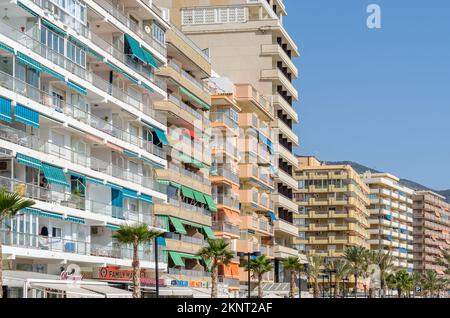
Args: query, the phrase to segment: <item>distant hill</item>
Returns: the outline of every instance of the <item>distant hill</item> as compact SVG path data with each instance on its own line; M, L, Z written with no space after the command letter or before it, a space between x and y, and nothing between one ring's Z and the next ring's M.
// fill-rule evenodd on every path
M400 183L412 189L417 190L429 190L439 194L445 197L446 197L446 201L450 203L450 189L446 190L436 190L425 186L416 182L406 179L402 179L401 178ZM381 171L378 171L369 167L363 165L356 162L348 161L328 162L324 161L324 163L328 164L347 165L351 165L355 171L361 174L367 171L370 171L374 173L378 173Z

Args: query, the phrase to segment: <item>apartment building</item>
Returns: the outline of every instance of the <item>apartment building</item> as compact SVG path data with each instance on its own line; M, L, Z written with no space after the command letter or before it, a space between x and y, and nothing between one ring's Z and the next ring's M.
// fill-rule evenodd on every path
M449 251L450 247L450 204L446 202L444 197L431 191L417 191L413 197L413 217L414 221L413 226L413 253L414 271L420 273L429 270L434 270L440 275L444 274L445 268L437 263L437 260L443 256L443 251Z
M207 243L207 239L215 238L212 228L212 216L218 209L212 196L209 172L212 164L210 147L211 137L211 124L209 119L211 108L211 95L203 81L211 76L211 64L208 56L173 25L166 33L167 51L167 65L163 66L155 73L167 82L167 99L155 103L155 109L167 119L168 138L167 169L155 171L159 182L167 186L168 203L155 204L155 214L164 222L167 232L165 236L165 257L168 263L168 273L163 275L167 283L174 287L210 288L210 264L196 255Z
M368 196L369 190L360 177L350 165L327 165L320 162L314 157L299 157L299 168L296 174L299 184L299 189L296 195L300 213L296 218L296 223L299 228L299 237L296 241L297 247L300 251L304 251L309 255L322 255L328 260L342 257L345 249L350 246L361 246L369 249L369 212L366 207L370 204Z
M370 214L369 222L370 226L369 231L370 237L369 242L371 250L375 250L389 252L395 259L394 266L399 269L405 269L412 272L413 268L413 198L414 190L404 186L399 183L399 178L387 173L371 173L370 171L362 174L362 180L369 188L369 192L370 206L368 207Z
M248 221L256 224L262 220L262 227L271 222L277 223L274 229L267 227L265 234L266 239L257 244L279 247L273 253L275 268L274 278L277 283L286 280L285 274L280 261L287 256L297 256L298 252L292 247L293 239L298 233L293 234L293 216L299 209L292 196L297 186L293 173L298 163L292 151L299 142L298 136L292 131L293 124L298 123L298 116L292 104L298 99L298 93L293 83L299 72L291 59L299 55L297 47L283 25L283 18L287 13L283 1L277 0L222 0L200 1L196 0L178 1L156 0L158 6L170 9L171 21L202 48L208 48L214 70L237 84L244 84L242 89L256 95L247 95L253 99L266 99L270 105L272 113L266 114L265 110L259 115L259 105L238 117L247 126L254 118L258 118L260 126L254 127L258 144L258 153L265 153L263 161L269 169L273 191L271 195L263 194L258 190L241 186L241 216L254 209L255 202L261 218L266 218L267 212L270 220L254 219L244 220L240 227L251 227L243 224ZM250 115L255 112L257 117ZM238 59L235 52L239 52ZM266 204L260 205L261 201Z
M98 277L99 267L110 267L118 270L131 268L132 249L116 244L111 235L120 225L142 223L164 233L164 224L154 216L154 206L167 201L166 186L155 181L160 172L166 169L167 127L165 117L157 114L154 105L167 97L165 82L156 77L155 72L167 63L165 35L170 26L158 10L147 1L124 1L114 5L107 0L17 0L1 2L0 39L0 151L0 185L34 200L36 204L13 219L2 224L0 230L7 268L57 275L71 264L79 265L85 278ZM143 275L149 284L154 283L154 270L153 245L140 247ZM166 270L167 264L163 257L159 261L159 269Z

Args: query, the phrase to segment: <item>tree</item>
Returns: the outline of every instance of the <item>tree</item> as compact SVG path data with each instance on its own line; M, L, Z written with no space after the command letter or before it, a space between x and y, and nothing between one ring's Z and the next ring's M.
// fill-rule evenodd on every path
M405 270L403 269L398 271L394 274L389 275L389 285L392 289L396 289L398 294L398 296L400 299L405 292L405 296L410 294L410 293L414 286L414 280L413 275L412 275Z
M211 298L218 298L218 271L219 265L228 266L231 260L234 256L232 252L228 248L229 244L222 239L213 240L209 239L208 241L208 245L200 250L197 255L210 262L211 266Z
M449 280L444 277L439 277L438 280L436 288L437 288L437 293L438 297L439 297L442 291L447 291L449 284Z
M4 220L10 219L15 217L23 209L33 206L36 203L32 200L22 198L18 193L13 192L9 192L3 187L0 191L0 230L2 225ZM2 242L2 237L3 233L0 231L0 293L0 299L3 298L3 265Z
M265 255L261 255L250 261L250 269L253 273L253 277L257 279L258 294L258 298L262 298L263 296L262 288L261 284L262 280L262 276L266 273L272 271L273 267L271 260L268 259Z
M140 277L140 263L138 251L139 246L146 243L151 243L154 238L160 234L159 232L151 231L147 228L149 227L145 224L133 226L124 225L119 228L112 236L119 244L124 245L132 245L133 249L133 258L132 263L133 273L132 277L133 289L133 298L141 298ZM155 245L154 248L158 248Z
M340 297L339 296L340 292L340 283L343 279L347 277L350 272L350 268L351 269L349 265L345 260L341 259L337 259L327 264L327 267L330 272L333 272L335 277L335 281L334 298Z
M446 268L445 269L444 271L447 276L450 276L450 252L445 250L442 251L443 255L442 258L437 259L437 263L442 266Z
M313 285L313 294L314 298L319 298L319 283L320 275L322 271L322 267L324 264L324 259L322 256L318 255L308 256L308 274L309 278Z
M367 250L363 247L357 246L353 246L347 248L344 252L344 258L348 263L350 267L350 271L353 275L355 279L355 285L354 292L356 297L358 286L358 277L364 276L364 267L366 260L366 254Z
M422 286L425 294L432 297L434 296L439 284L437 272L433 270L427 270L422 276Z
M297 277L297 273L301 273L299 272L303 269L303 265L300 262L298 257L289 257L284 260L283 261L283 267L290 272L290 298L294 298L294 289L296 284L295 283ZM299 293L301 293L301 291L299 288Z
M379 267L380 271L380 288L382 292L382 296L383 298L386 292L386 278L389 273L393 271L395 267L394 262L394 258L391 253L391 251L386 252L384 251L372 251L374 252L370 253L371 263L376 265Z

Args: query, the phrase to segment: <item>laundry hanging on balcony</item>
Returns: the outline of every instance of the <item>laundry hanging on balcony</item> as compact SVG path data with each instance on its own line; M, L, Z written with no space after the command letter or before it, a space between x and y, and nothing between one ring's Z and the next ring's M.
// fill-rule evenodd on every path
M0 119L11 123L12 121L12 107L11 100L5 98L0 96Z
M50 183L58 184L66 187L70 187L70 184L67 182L66 177L64 173L62 168L57 167L49 165L43 163L41 168L47 181Z
M39 113L31 109L20 104L16 104L15 108L14 109L14 119L25 124L33 127L38 128L40 127L39 122Z

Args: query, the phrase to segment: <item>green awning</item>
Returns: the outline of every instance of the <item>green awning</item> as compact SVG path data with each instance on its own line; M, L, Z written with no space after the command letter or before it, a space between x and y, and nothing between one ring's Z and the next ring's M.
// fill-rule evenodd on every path
M175 265L176 266L183 266L184 268L185 264L184 261L183 261L181 256L180 253L170 251L169 254L171 258Z
M204 226L193 222L192 222L184 220L181 220L180 218L180 222L184 225L190 226L195 228L202 229L203 227Z
M61 75L48 68L44 66L41 66L42 70L47 73L58 79L62 81L66 81L65 80L64 76Z
M204 195L206 201L208 206L208 209L213 212L217 212L217 207L212 197L208 195Z
M62 168L57 167L49 165L48 165L44 163L42 165L42 170L48 182L51 183L62 185L70 188L70 184L67 182L66 177L64 173Z
M0 42L0 48L1 48L9 52L14 54L15 53L13 48L8 45L4 43Z
M207 201L205 199L204 194L198 191L194 190L193 189L194 196L196 201L204 204L207 204Z
M17 1L18 6L21 7L28 12L33 16L38 17L39 15L35 12L22 3L23 2Z
M84 218L75 217L71 216L69 216L66 218L66 222L67 221L74 223L84 224L86 223Z
M83 87L76 84L72 82L68 81L67 84L70 87L75 90L84 95L87 95L87 91L86 88Z
M211 239L215 239L215 237L214 233L211 228L207 226L203 226L203 229L207 237L207 238Z
M195 198L193 190L185 186L181 186L181 191L184 197L185 197L195 200Z
M158 128L154 127L153 128L153 129L156 134L158 138L161 142L164 145L170 145L170 144L164 131Z
M20 52L17 53L17 58L21 63L34 69L39 72L43 71L42 70L41 64L33 59L24 54Z
M159 69L158 63L157 62L154 58L152 54L145 49L143 48L141 48L144 55L148 63L148 64L157 69Z
M193 100L202 106L202 108L206 110L210 110L210 106L202 100L188 90L181 86L179 86L180 90L185 94L191 98Z
M131 51L136 58L140 60L144 63L147 64L147 59L138 41L131 37L130 35L126 34L125 35L125 39L129 45Z
M67 34L68 33L58 27L47 20L43 18L42 17L41 22L42 24L48 28L59 34L63 36L66 36Z
M179 233L180 234L186 235L187 233L187 232L184 227L183 224L180 219L173 217L169 217L169 218L171 222L175 228L175 232Z
M110 229L114 231L116 231L120 229L120 226L115 225L111 224L108 223L106 226L106 228Z
M17 158L17 162L33 168L41 169L42 165L42 162L39 160L19 153L17 153L16 158Z
M169 220L168 216L162 215L157 215L157 216L164 224L163 228L167 230L168 232L170 229L169 224Z
M180 189L181 189L182 185L176 182L170 181L170 186Z

